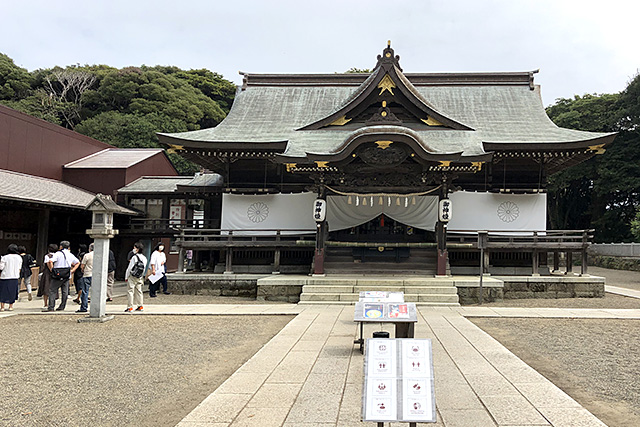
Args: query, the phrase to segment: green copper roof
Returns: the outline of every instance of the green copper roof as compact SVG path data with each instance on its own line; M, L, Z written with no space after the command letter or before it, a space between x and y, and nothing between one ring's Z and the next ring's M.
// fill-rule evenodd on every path
M540 94L540 87L533 84L533 73L469 73L405 74L396 66L400 81L396 84L403 84L417 97L440 114L472 128L468 130L414 127L424 147L437 153L463 152L463 157L485 154L484 143L490 143L494 150L503 144L524 149L544 149L545 145L571 144L590 145L589 141L598 140L599 144L609 141L616 134L588 132L559 128L546 116ZM306 153L334 153L357 129L351 125L331 126L316 130L297 130L335 113L361 94L372 80L370 74L288 75L245 75L245 84L237 95L229 115L215 128L181 133L158 134L163 143L192 147L241 150L249 144L254 148L271 143L286 142L285 156L306 157Z

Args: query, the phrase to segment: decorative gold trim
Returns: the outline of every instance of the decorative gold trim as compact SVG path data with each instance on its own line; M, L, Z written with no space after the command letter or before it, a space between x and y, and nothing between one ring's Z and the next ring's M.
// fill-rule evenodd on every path
M316 161L315 163L318 168L326 168L329 166L327 166L329 162L327 161Z
M297 165L297 163L285 163L286 169L287 172L291 172L293 168L294 169L295 169Z
M597 145L589 146L588 148L590 151L595 152L596 155L600 155L605 153L606 151L606 149L604 147L605 144L599 144L601 145Z
M438 167L444 168L445 167L449 167L451 163L451 161L440 161Z
M434 118L430 116L429 115L427 119L421 119L421 121L422 121L429 126L444 126L442 123L434 119Z
M396 88L396 85L388 74L385 74L384 78L379 82L380 83L376 86L381 89L379 95L382 95L386 89L387 90L393 95L394 95L392 88Z
M332 125L337 126L342 126L346 124L353 119L351 118L347 119L346 116L343 116L337 119L333 122L328 125Z
M170 145L170 148L166 150L168 154L174 154L178 151L180 151L184 150L184 146L176 145Z
M394 141L376 141L375 143L377 144L378 148L383 149L383 150L388 148L393 142Z
M482 166L484 162L471 162L472 166L476 167L478 171L480 171L482 170Z

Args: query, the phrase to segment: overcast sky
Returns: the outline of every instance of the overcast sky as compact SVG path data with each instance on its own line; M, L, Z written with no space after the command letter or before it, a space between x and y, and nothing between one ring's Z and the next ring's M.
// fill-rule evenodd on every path
M0 51L12 57L18 65L30 70L76 64L105 64L119 68L132 65L174 65L184 69L207 68L237 83L241 82L238 70L256 73L322 73L343 72L352 67L372 68L389 38L405 72L490 71L527 71L540 69L534 80L541 85L544 104L549 106L556 98L588 93L612 93L621 91L640 68L640 2L632 0L411 0L274 1L260 0L226 1L212 0L58 0L2 0L3 19L0 28Z

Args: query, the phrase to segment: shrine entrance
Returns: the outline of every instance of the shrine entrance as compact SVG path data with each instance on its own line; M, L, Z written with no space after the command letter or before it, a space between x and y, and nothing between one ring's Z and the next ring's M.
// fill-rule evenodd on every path
M346 229L330 232L326 244L325 273L330 274L404 275L426 275L435 274L436 262L435 233L404 224L385 215L381 215L363 224Z

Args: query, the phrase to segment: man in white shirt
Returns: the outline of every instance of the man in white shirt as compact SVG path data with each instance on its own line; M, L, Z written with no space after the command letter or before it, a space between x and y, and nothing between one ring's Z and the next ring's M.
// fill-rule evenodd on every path
M162 283L163 289L163 294L169 295L166 274L166 256L164 252L164 244L160 241L156 246L150 260L151 275L149 279L151 283L149 291L151 297L156 297Z
M61 268L70 268L69 275L64 279L56 279L52 276L49 294L48 307L42 311L62 311L65 309L69 291L69 277L73 275L73 274L80 264L79 260L70 252L70 241L61 241L59 246L60 250L54 254L52 258L48 262L48 267L53 274L54 269ZM58 291L61 287L62 291L62 296L60 304L57 309L55 307L55 301Z

